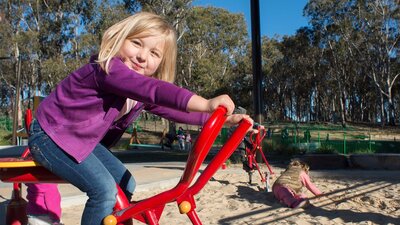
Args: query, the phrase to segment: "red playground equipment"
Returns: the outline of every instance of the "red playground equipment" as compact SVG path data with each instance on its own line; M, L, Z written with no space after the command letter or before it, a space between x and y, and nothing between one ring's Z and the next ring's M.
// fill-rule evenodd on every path
M220 106L211 116L203 128L189 154L184 172L180 180L176 186L169 190L160 193L154 196L135 202L129 202L119 187L116 205L112 214L104 218L103 225L127 225L132 224L132 218L140 221L146 224L155 225L159 224L159 220L166 204L173 202L177 202L179 210L181 214L186 214L194 225L200 225L202 224L195 210L196 206L194 196L202 189L221 166L232 154L243 139L252 124L247 120L242 120L239 125L230 137L197 179L193 182L195 176L206 157L218 135L226 119L226 109ZM0 159L0 178L3 182L22 183L63 183L64 181L30 159L22 157L20 158L4 158Z
M12 196L7 206L6 223L8 225L14 225L27 224L28 220L27 216L26 215L26 210L27 202L22 196L21 183L14 183L13 186ZM32 112L30 108L29 107L26 111L25 116L25 128L27 134L32 120ZM27 157L30 151L26 150L25 151L22 156L23 157Z
M262 146L263 140L266 134L265 128L261 126L258 126L258 132L252 132L249 138L245 137L244 142L246 147L245 150L245 155L246 161L243 162L243 169L248 173L249 177L249 184L252 184L252 175L256 169L261 177L261 182L266 183L266 191L270 191L269 188L269 180L270 176L275 175L265 156L263 152ZM267 171L264 175L261 171L260 167L257 162L256 157L257 151L261 156L263 161L266 165L268 169L269 173Z

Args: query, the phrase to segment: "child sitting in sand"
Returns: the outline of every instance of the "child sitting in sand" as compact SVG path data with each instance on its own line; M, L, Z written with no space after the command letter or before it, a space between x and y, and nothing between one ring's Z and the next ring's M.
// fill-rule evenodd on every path
M274 183L272 189L275 197L282 203L286 205L291 208L301 208L305 207L309 205L309 201L306 196L302 193L302 189L304 186L316 196L323 194L311 181L309 175L309 166L305 163L301 161L297 160L293 160L288 166L286 170L277 179Z

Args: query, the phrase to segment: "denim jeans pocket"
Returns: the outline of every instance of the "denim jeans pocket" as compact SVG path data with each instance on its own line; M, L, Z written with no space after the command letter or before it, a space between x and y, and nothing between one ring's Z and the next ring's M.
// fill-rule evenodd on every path
M30 146L30 151L32 155L36 162L37 162L43 166L44 167L51 171L52 171L52 169L51 165L46 158L40 148L37 144L33 144L31 145Z
M42 148L44 151L47 146L49 141L51 140L47 135L42 129L39 124L36 120L34 120L31 125L30 129L29 140L29 144L30 152L34 159L43 166L48 169L51 170L51 166L50 164L44 155L42 151Z

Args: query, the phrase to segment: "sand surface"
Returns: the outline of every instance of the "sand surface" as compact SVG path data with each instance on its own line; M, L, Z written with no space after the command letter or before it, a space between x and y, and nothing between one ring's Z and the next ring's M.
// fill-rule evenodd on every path
M305 191L310 196L312 205L303 209L291 209L282 205L274 198L272 193L263 190L265 185L260 182L260 176L255 172L253 176L253 184L249 184L248 174L238 166L231 166L225 170L219 170L201 191L195 197L197 213L203 224L219 224L223 225L234 224L240 225L283 224L299 224L303 225L314 224L400 224L400 182L399 175L393 176L389 174L400 174L387 171L330 171L326 172L316 171L311 171L311 176L313 181L327 197L312 198L312 193ZM169 225L192 224L186 215L180 214L176 203L168 203L165 208L160 220L160 225ZM84 205L63 208L63 222L67 225L80 225L80 217ZM134 199L139 200L161 192L161 188L152 190L136 193ZM274 168L275 173L279 175L283 168ZM135 220L133 224L143 224Z

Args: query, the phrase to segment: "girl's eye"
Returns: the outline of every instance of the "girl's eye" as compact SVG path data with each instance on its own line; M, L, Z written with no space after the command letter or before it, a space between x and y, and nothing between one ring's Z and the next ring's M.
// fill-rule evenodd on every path
M141 42L137 40L132 40L131 42L136 46L141 46Z
M161 58L161 53L157 51L151 51L151 53L154 57Z

